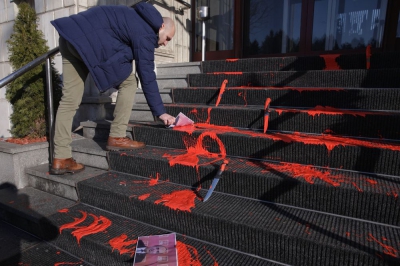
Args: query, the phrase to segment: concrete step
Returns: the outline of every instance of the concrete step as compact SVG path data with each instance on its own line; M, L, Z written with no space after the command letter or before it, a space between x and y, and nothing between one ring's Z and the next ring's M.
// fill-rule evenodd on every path
M163 102L166 103L172 103L171 89L169 88L160 88L159 91ZM138 90L135 96L135 103L147 104L143 90Z
M14 185L6 186L4 184L0 190L0 219L21 229L37 236L45 240L50 240L55 238L58 234L58 228L49 221L47 217L62 209L68 208L75 204L75 201L74 201L29 187L18 190Z
M158 86L160 89L170 87L187 87L188 85L187 78L187 74L176 74L172 75L157 75L157 82Z
M157 66L157 75L167 75L184 74L197 73L201 73L201 63L199 62L186 62L184 63L179 63L159 64Z
M53 175L49 174L49 164L43 164L35 167L30 168L26 169L26 172L28 180L28 186L32 187L39 190L47 192L51 194L63 197L71 200L78 201L78 195L76 189L77 183L79 182L103 173L107 171L87 166L87 163L84 171L73 175ZM85 157L84 162L89 160L94 162L94 159L90 160L89 158L95 156L96 151L92 151L91 153L86 156L78 156L81 163L81 157ZM88 140L84 143L91 142L91 140ZM74 152L75 155L78 152ZM82 142L79 143L82 145Z

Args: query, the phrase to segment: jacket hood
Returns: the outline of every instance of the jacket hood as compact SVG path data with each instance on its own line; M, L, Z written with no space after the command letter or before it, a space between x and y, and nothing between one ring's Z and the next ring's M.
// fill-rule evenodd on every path
M157 9L153 6L150 4L144 2L140 2L133 7L136 11L144 21L150 25L157 34L163 23L163 20L161 15Z

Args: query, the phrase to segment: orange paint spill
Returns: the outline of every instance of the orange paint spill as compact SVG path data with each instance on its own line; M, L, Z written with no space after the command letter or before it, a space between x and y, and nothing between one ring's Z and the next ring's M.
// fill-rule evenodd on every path
M154 202L157 204L163 203L163 205L168 207L174 210L177 210L191 212L191 208L195 208L195 203L196 195L193 191L189 190L185 190L181 191L176 191L170 194L162 195L162 198Z
M236 62L240 59L237 58L233 58L235 59L226 59L226 62Z
M67 213L70 211L67 209L61 209L57 211L60 213Z
M138 197L139 200L143 201L147 199L150 195L150 193L146 194L145 194Z
M223 74L228 75L241 75L244 73L242 72L215 72L213 73L207 73L210 74L219 75Z
M270 103L271 103L271 99L269 98L267 98L264 105L264 122L263 133L265 134L268 128L269 118L269 111L268 111Z
M74 221L70 223L61 226L59 230L60 230L60 235L63 230L68 229L75 229L71 234L76 237L78 244L80 244L80 240L85 236L98 233L103 231L109 227L112 223L110 220L105 217L101 216L97 216L92 214L88 214L94 218L93 223L87 226L76 226L86 220L87 216L87 213L83 211L79 211L84 215L80 218L74 218Z
M325 63L325 67L324 70L339 70L341 69L339 65L337 64L336 59L340 56L337 54L329 54L327 55L319 55L324 59Z
M149 186L154 186L158 184L158 181L160 177L160 174L158 173L156 173L156 178L154 179L153 177L149 182Z
M369 112L355 111L347 110L343 110L331 107L325 106L327 107L321 106L316 106L315 108L308 110L288 109L278 109L280 108L273 109L280 115L285 112L300 113L307 113L311 116L318 116L322 114L327 115L349 115L365 117L367 115L377 115L377 113Z
M199 118L198 110L194 108L188 113L191 114L195 116L197 121L207 123L205 124L209 124L210 122L210 117L212 108L211 107L207 109L207 117L206 121L201 121L203 120ZM184 130L184 128L186 128L190 130L190 126L188 127L177 127L179 128L174 127L174 130Z
M219 104L222 98L222 96L225 91L226 86L228 82L228 81L229 80L225 79L222 84L220 89L219 93L216 103L215 107L216 105L216 108Z
M220 139L217 136L215 132L204 132L199 136L195 145L193 146L187 147L187 153L180 155L173 155L165 154L162 156L168 158L170 166L174 166L176 164L184 165L199 168L199 157L211 159L211 161L201 165L210 164L216 162L225 158L226 156L226 150L224 145ZM216 141L220 149L220 154L212 153L205 149L203 142L205 137L208 137Z
M244 106L247 106L248 103L247 102L246 95L247 97L247 91L242 91L244 92L239 92L238 95L240 97L242 97L245 103Z
M47 141L47 137L38 138L34 138L26 137L24 138L9 138L5 140L5 141L10 143L24 145L34 143L42 142L46 142Z
M130 254L130 255L132 258L135 253L137 240L127 240L128 236L125 234L123 234L110 240L109 243L112 248L112 253L114 250L118 250L120 255L125 254Z
M370 233L368 236L369 236L368 241L373 241L377 243L382 247L384 248L384 249L383 253L390 256L397 258L398 256L398 251L394 248L388 245L384 244L377 239Z
M192 246L183 243L179 241L177 241L177 249L179 265L190 266L202 266L199 255L197 249Z
M214 262L213 266L218 266L219 265L217 261L216 262L216 258L212 255L210 251L206 250L206 251L213 260Z
M324 171L321 171L315 168L311 165L304 165L293 163L284 163L274 164L265 162L261 162L261 163L264 168L263 172L275 171L280 172L285 172L290 174L294 178L303 178L307 183L314 184L317 179L321 180L333 186L337 187L346 181L345 177L338 175L332 175L328 170ZM251 161L245 163L251 166L259 165L260 162L256 163Z

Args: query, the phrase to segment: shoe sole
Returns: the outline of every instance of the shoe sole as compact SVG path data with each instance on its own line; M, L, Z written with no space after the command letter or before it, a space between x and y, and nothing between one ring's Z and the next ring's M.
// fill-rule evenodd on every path
M146 147L146 145L138 147L127 148L123 148L114 146L106 146L106 150L109 151L127 151L139 149Z
M49 173L52 175L63 175L68 174L72 175L83 171L84 169L85 171L85 167L81 168L83 169L75 170L59 169L50 169Z

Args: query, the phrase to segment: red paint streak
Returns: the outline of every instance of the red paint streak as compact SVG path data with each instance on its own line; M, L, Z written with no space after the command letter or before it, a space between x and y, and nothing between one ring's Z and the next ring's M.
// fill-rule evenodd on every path
M69 265L77 265L83 263L81 262L57 262L59 263L55 263L54 266Z
M174 132L175 131L186 132L189 134L192 134L196 129L193 125L187 125L189 126L185 126L173 127Z
M57 211L60 213L67 213L70 211L67 209L61 209Z
M352 182L353 186L360 192L364 192L363 191L355 182Z
M365 117L367 115L377 115L377 113L371 112L354 111L348 110L343 110L331 107L317 106L314 108L309 110L289 109L282 109L278 108L274 109L280 116L283 112L302 113L307 113L311 116L322 115L320 114L329 115L349 115Z
M384 244L377 239L370 233L368 234L369 238L366 239L369 241L373 241L377 243L386 250L383 251L384 254L397 258L398 256L398 251L394 248L388 245Z
M197 117L195 118L200 122L203 120L199 118L198 110L194 108L195 109L193 109L188 113L193 115ZM208 115L206 121L204 121L204 123L209 124L210 122L210 116L212 108L211 107L207 109L207 113ZM175 129L175 128L174 126L174 130L177 130L179 129ZM180 130L182 131L186 130L184 129ZM186 127L182 127L180 128L184 128Z
M346 236L349 237L350 237L351 233L350 232L346 232Z
M191 208L195 208L195 203L196 195L193 191L189 190L184 190L182 191L176 191L170 194L162 195L162 198L156 201L155 200L155 204L159 204L162 203L166 206L174 210L179 210L184 211L191 212Z
M144 194L144 195L138 197L139 200L143 201L147 199L150 195L149 192L148 194Z
M267 172L273 170L273 171L289 173L293 178L303 178L307 183L314 184L316 179L319 179L333 186L338 187L342 183L346 181L344 177L340 175L332 175L328 170L324 171L321 171L315 168L311 165L304 165L292 163L283 163L275 164L264 162L261 162L265 170L261 172ZM245 163L251 166L255 166L255 162L249 161Z
M216 103L215 107L216 105L216 108L219 104L222 98L222 96L225 91L226 86L228 82L228 81L229 80L225 79L222 84L220 89L219 93Z
M197 249L192 246L182 243L184 242L177 241L177 249L179 265L190 266L202 266L199 255Z
M208 114L207 119L205 123L209 124L210 122L211 116L211 112L212 108L208 108L207 112Z
M160 174L158 173L156 173L156 177L155 179L153 178L149 181L149 185L152 186L154 186L158 184L158 181L160 177Z
M228 75L241 75L244 73L242 72L215 72L213 73L208 73L210 74L219 75L223 74Z
M98 217L92 214L88 215L92 216L94 220L93 223L86 227L83 227L79 228L72 232L72 235L76 237L79 245L80 243L80 239L84 237L85 236L98 233L103 231L109 227L112 223L110 220L103 216Z
M135 252L137 240L127 240L128 236L125 234L123 234L110 240L109 243L112 248L112 253L114 250L118 250L120 255L125 254L130 254L130 255L132 258L135 253Z
M56 252L57 256L58 255L62 253L59 251Z
M240 92L239 91L238 96L243 98L243 99L245 103L244 107L245 105L246 107L248 103L247 102L246 95L247 97L247 91L246 90L242 92Z
M372 54L371 49L371 45L368 45L366 48L366 69L370 69L370 59Z
M309 224L306 224L305 234L306 232L309 236L311 234L310 230L309 232L310 226Z
M80 218L74 218L73 222L62 225L59 230L61 235L63 230L68 229L75 229L71 234L77 238L78 244L80 244L80 239L85 236L98 233L105 230L107 228L112 224L110 220L102 216L98 217L92 214L88 214L94 218L93 223L87 226L76 226L86 220L87 216L87 212L81 211L80 212L84 215Z
M123 152L125 153L121 153L120 156L128 156L127 153Z
M240 59L237 58L233 58L235 59L226 59L226 62L236 62Z
M327 55L319 55L324 59L325 63L325 67L324 70L339 70L341 69L339 65L337 64L336 59L340 56L337 54L329 54Z
M77 228L77 225L83 222L87 217L87 212L81 211L79 212L81 212L83 216L80 218L74 218L74 220L73 222L62 225L59 229L60 235L62 232L62 231L66 229Z
M210 164L223 159L226 157L226 150L224 145L220 139L217 136L215 132L204 132L199 136L195 145L193 146L187 147L187 153L180 155L173 155L165 154L162 156L168 158L170 166L174 166L175 164L179 164L199 168L199 157L211 159L213 160L201 165ZM220 150L220 154L212 153L205 149L203 142L205 137L208 137L216 141L219 146Z
M126 186L127 182L126 184L126 181L122 181L118 184Z
M206 250L206 251L213 260L214 262L213 266L218 266L219 265L217 261L216 262L216 258L212 255L210 251Z

